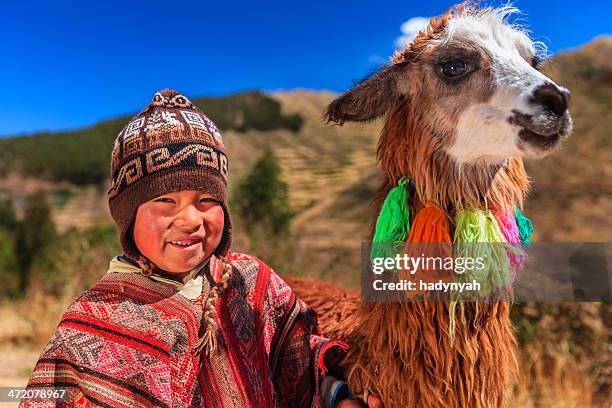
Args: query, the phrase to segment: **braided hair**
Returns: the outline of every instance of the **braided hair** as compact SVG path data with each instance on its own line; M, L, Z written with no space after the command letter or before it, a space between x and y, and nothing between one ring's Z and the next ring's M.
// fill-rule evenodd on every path
M205 327L205 332L199 339L193 349L194 354L199 354L203 349L208 358L213 354L216 349L216 338L215 336L217 324L213 315L216 302L223 290L227 288L233 269L229 260L223 256L218 256L223 265L223 272L220 280L214 284L210 291L203 307L203 314L202 318L203 322L202 327Z

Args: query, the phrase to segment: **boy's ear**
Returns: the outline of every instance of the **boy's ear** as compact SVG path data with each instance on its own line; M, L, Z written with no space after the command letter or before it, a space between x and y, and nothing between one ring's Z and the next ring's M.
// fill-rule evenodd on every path
M356 121L358 122L372 120L387 112L401 96L399 85L399 77L404 67L403 64L394 64L384 68L370 77L364 80L356 86L331 102L327 107L324 116L326 123L333 122L341 125L346 121Z

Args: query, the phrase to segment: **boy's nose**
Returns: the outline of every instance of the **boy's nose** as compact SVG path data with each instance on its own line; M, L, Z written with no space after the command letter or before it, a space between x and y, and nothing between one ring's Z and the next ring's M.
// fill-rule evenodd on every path
M198 230L203 224L202 218L197 210L194 206L188 206L180 212L177 218L177 226L185 229L194 230Z

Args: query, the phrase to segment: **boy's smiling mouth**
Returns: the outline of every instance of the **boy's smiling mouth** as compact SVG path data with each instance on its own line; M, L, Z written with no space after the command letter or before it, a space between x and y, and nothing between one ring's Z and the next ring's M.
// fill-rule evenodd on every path
M184 238L175 240L171 240L167 242L175 247L182 249L193 249L197 248L197 246L201 244L203 240L203 238L199 237L187 237L189 238Z

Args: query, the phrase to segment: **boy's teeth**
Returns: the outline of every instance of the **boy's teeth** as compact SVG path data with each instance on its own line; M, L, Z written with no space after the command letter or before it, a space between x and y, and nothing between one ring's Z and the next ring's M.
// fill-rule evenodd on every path
M189 241L169 241L172 243L177 245L188 246L193 244L197 242L197 240L193 240Z

